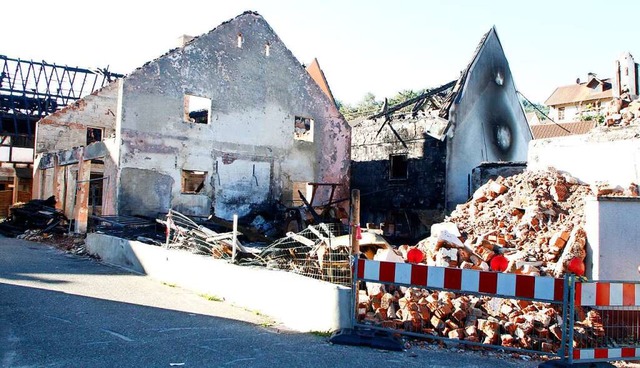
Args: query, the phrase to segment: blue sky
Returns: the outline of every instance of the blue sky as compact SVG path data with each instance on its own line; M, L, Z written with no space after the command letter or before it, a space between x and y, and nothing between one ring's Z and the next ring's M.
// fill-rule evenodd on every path
M468 63L482 35L495 24L518 88L530 100L543 102L557 86L571 84L591 71L604 78L612 76L614 59L627 50L640 62L640 28L636 25L640 7L640 1L624 0L614 2L596 1L429 1L325 0L321 1L263 0L206 1L184 0L174 2L112 0L108 2L68 0L3 1L0 28L0 53L12 57L38 60L83 67L109 67L112 71L127 73L173 48L181 34L199 35L246 10L259 11L301 63L307 63L317 56L336 98L347 103L357 103L369 91L379 99L390 97L400 90L433 87L455 79Z

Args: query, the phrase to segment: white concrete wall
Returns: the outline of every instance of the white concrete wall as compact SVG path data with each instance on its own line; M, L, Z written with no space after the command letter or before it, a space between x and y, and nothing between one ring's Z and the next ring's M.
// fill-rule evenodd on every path
M640 227L637 222L640 217L640 198L591 197L586 199L585 208L585 228L588 238L588 244L586 264L586 276L590 279L615 281L619 280L630 281L640 281L640 274L638 270L640 263Z
M619 185L626 189L631 182L640 183L640 139L635 138L634 128L627 129L613 129L605 133L595 132L589 135L562 137L557 138L531 141L529 145L528 170L542 170L552 167L570 174L583 182L591 184L600 181L606 181L613 185ZM628 132L631 139L616 139L617 133Z
M169 250L156 246L95 233L87 234L86 244L89 253L97 255L105 262L124 267L149 276L163 282L175 284L181 287L200 293L218 296L233 304L269 315L290 328L299 331L331 331L343 328L351 327L351 289L287 272L254 267L232 265L225 261L178 250Z

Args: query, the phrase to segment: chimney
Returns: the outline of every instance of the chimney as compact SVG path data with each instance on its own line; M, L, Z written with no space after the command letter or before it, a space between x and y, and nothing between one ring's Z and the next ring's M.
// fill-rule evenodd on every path
M177 38L177 46L179 47L183 47L192 40L195 38L192 36L187 35L183 35Z

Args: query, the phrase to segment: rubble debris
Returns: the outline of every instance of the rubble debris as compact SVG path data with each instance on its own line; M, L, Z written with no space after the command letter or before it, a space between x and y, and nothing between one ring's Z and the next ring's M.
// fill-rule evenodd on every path
M613 188L604 183L593 186L582 184L573 177L551 169L547 171L529 171L506 178L500 177L487 183L476 191L469 202L458 206L442 223L433 225L431 236L421 241L415 247L401 246L399 252L407 262L409 251L419 249L423 256L419 263L435 266L497 271L538 276L561 277L569 271L581 277L586 253L586 233L584 229L584 200L587 195L605 196L624 196L637 195L637 186L633 183L629 189ZM440 291L376 284L372 287L368 284L359 297L358 318L365 323L424 334L550 353L558 352L562 336L561 305L484 296L476 296ZM577 319L575 340L587 345L604 333L596 311L590 311Z
M376 294L361 289L358 306L358 320L362 323L398 329L405 331L455 339L551 353L559 350L561 342L561 305L554 306L544 303L479 296L461 295L445 291L430 291L425 289L396 287L392 285L383 285Z
M157 219L156 221L165 226L167 239L166 244L168 248L181 249L187 250L194 253L211 255L216 258L225 259L231 259L233 252L233 232L219 233L195 222L187 216L173 210L167 214L166 220ZM259 250L244 246L236 239L236 252L237 259L252 258Z
M10 237L15 237L23 233L28 230L37 230L42 233L56 233L60 234L65 232L69 221L63 213L55 208L56 202L55 196L51 196L45 200L35 199L25 203L18 203L10 207L9 211L9 215L6 220L0 223L0 234Z
M90 231L97 232L126 239L135 240L139 240L143 242L158 245L163 243L165 239L161 231L157 231L159 226L155 220L136 216L104 216L90 215Z
M491 269L522 274L562 277L567 270L569 262L576 257L583 262L586 255L586 234L584 230L584 198L589 195L604 196L637 196L637 185L633 184L626 190L619 187L612 187L605 183L589 186L568 175L551 169L547 171L529 171L506 178L502 177L490 181L477 190L470 201L460 205L446 218L444 223L434 225L430 237L419 242L417 246L425 255L424 263L429 265L487 270ZM508 260L508 265L504 267L504 259Z
M249 226L238 225L238 229L250 242L260 242L269 243L273 241L271 236L278 231L273 229L273 224L268 222L261 216L257 216ZM212 228L216 226L221 227L228 230L232 230L233 226L233 222L211 215L207 220L207 225L211 224L207 228L211 227Z
M609 105L606 110L603 123L604 126L619 126L640 125L640 100L630 101L630 98L627 93L619 98L615 98L609 102Z
M317 225L311 225L297 233L290 232L284 237L264 248L254 259L244 263L250 265L258 265L273 269L284 270L317 279L344 285L352 285L350 259L351 251L348 235L340 236L341 224L328 224L322 223Z
M70 234L66 233L62 234L43 233L39 230L27 230L23 234L16 236L16 238L50 245L54 246L68 253L83 256L88 256L92 258L98 258L98 256L88 253L85 244L85 234Z

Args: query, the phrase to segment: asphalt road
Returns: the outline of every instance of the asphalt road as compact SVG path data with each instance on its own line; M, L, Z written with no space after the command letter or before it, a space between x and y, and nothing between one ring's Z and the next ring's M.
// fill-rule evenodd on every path
M88 258L67 254L57 249L36 243L0 237L0 367L297 367L471 367L484 368L507 367L534 367L539 363L518 359L505 359L504 355L488 352L477 352L416 345L402 352L392 352L363 347L332 345L324 336L296 333L282 329L267 317L220 301L215 301L179 288L161 283L145 276L132 274ZM279 293L288 292L285 285L274 285L274 298ZM234 282L230 280L211 280L211 282Z

